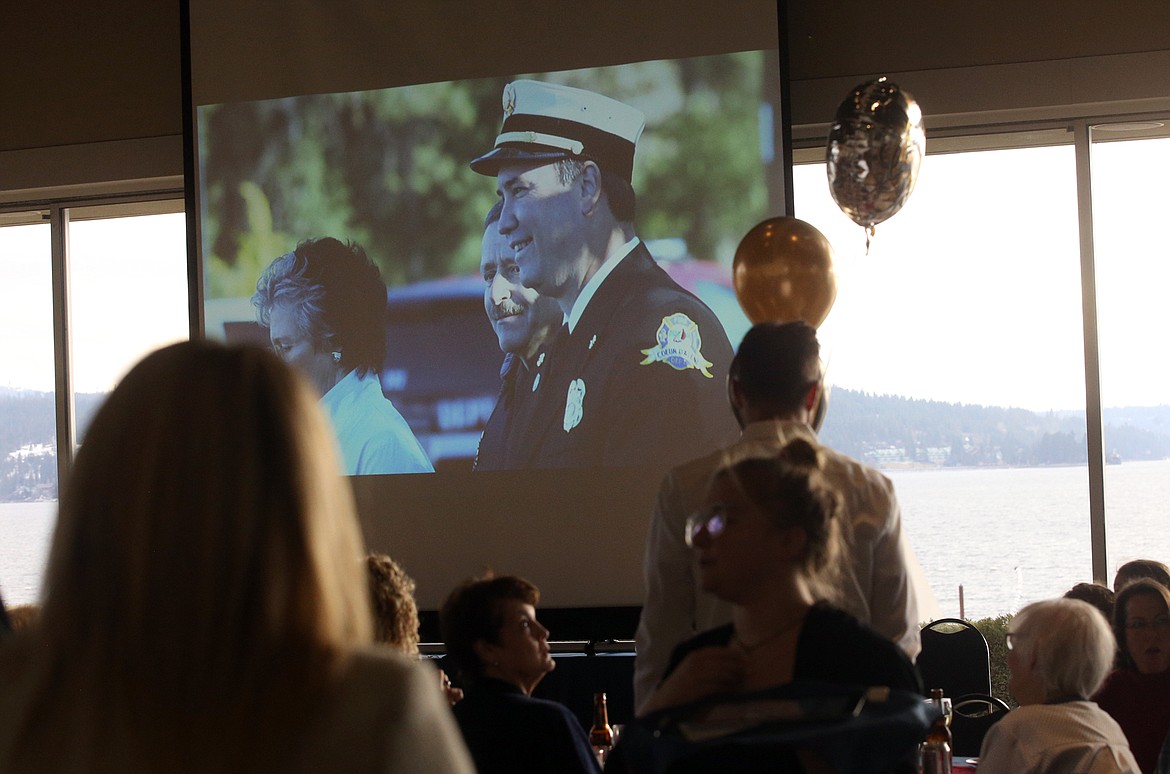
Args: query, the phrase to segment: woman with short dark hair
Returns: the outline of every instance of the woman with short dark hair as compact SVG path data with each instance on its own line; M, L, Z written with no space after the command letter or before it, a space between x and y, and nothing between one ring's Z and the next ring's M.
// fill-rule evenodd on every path
M1115 600L1113 628L1120 651L1120 667L1110 674L1104 685L1094 698L1121 726L1142 771L1148 774L1154 771L1161 746L1170 729L1170 590L1153 580L1140 579L1131 582L1120 590Z
M548 631L537 621L535 608L539 600L539 590L527 580L513 576L486 577L467 581L450 594L440 610L441 625L449 657L454 661L465 690L465 698L453 707L456 719L480 774L513 772L591 774L600 770L583 728L569 710L558 703L532 698L530 694L543 677L555 667L548 645Z
M273 348L281 358L299 368L314 387L330 415L348 475L434 471L430 462L406 421L383 393L379 376L385 359L387 314L386 289L378 270L360 246L328 237L301 242L294 251L276 258L259 277L252 300L259 324L268 330Z

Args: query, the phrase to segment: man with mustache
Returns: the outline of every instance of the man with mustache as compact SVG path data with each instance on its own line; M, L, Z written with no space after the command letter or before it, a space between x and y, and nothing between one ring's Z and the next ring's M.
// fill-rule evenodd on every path
M631 185L635 148L646 121L640 111L592 91L521 79L504 87L504 123L493 148L470 164L474 172L495 177L503 207L497 229L512 248L521 283L558 303L566 325L535 354L531 389L517 405L505 441L503 468L669 465L697 456L735 438L736 427L725 400L726 376L733 350L719 320L700 300L673 281L655 261L634 231L635 193Z
M562 321L562 314L556 302L521 284L513 250L497 228L503 202L497 201L486 217L482 244L480 268L484 281L484 308L505 356L501 370L501 386L496 405L481 437L475 460L474 470L490 470L504 467L505 442L518 404L533 390L533 363L539 350L549 336L555 333Z

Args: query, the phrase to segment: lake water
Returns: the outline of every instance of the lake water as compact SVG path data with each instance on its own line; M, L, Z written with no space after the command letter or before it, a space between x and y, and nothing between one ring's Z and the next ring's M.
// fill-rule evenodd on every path
M56 501L21 503L0 503L0 591L7 606L30 603L38 600L44 567L56 518L57 505Z
M1092 580L1088 509L1088 475L1086 466L1057 468L957 469L888 472L896 487L908 535L939 604L940 615L959 615L959 584L963 585L966 617L979 618L1013 612L1030 601L1058 596L1077 582ZM1170 460L1132 463L1106 467L1108 582L1119 563L1141 557L1170 562ZM9 606L37 600L56 511L56 502L0 504L0 590Z
M902 506L905 528L944 616L959 615L959 584L964 587L965 615L973 619L1009 613L1032 601L1059 596L1076 583L1092 581L1087 467L960 469L889 472ZM1170 460L1132 463L1106 467L1107 554L1108 584L1117 566L1133 558L1153 558L1170 564Z

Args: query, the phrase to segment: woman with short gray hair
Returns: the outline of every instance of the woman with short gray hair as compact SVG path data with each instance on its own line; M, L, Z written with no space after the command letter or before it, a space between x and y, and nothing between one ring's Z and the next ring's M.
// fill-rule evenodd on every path
M334 426L347 475L432 472L434 468L406 421L382 391L379 377L386 354L387 290L378 270L360 245L326 237L302 242L291 252L274 259L259 277L252 301L259 325L268 330L273 349L282 359L298 368L314 386Z
M1101 612L1087 603L1072 599L1053 599L1027 605L1014 617L1008 636L1009 689L1020 705L989 730L981 746L980 771L1061 774L1074 771L1095 774L1140 772L1124 734L1116 722L1089 698L1101 685L1112 666L1116 648L1114 637Z

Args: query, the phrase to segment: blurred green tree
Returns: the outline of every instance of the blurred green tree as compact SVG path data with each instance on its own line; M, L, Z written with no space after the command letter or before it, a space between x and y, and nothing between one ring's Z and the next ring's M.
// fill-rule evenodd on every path
M501 121L500 94L508 78L501 77L362 92L320 95L204 107L199 114L203 246L209 298L249 296L262 267L303 240L327 235L359 242L379 266L389 286L476 270L484 216L496 198L494 181L471 172L467 162L492 146ZM766 215L767 195L760 155L758 113L766 60L760 51L668 62L660 61L526 76L593 89L644 109L648 126L639 147L634 182L639 198L638 232L644 237L684 237L693 255L730 264L735 245L747 230Z

